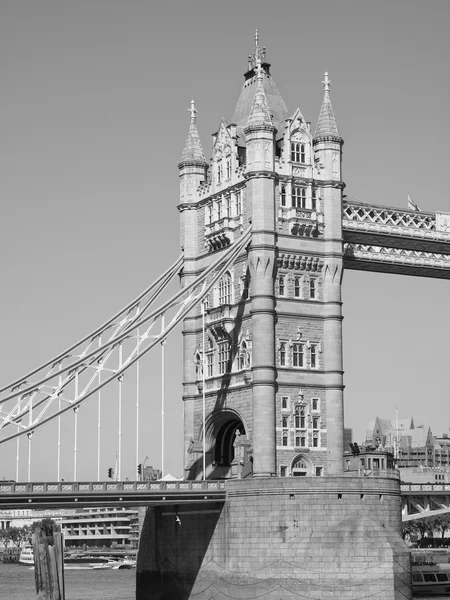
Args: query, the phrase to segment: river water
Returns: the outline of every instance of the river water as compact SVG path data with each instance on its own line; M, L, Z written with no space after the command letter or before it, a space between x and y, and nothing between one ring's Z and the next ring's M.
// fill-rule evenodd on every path
M66 600L135 600L135 586L136 570L65 570L65 578ZM27 566L15 564L6 564L0 563L0 600L36 600L34 576L34 571ZM449 596L443 597L432 596L434 600L449 600ZM421 596L422 600L430 597ZM178 600L174 598L169 600Z
M135 583L136 569L106 570L65 570L65 580L66 600L135 600ZM0 600L36 600L34 570L25 565L0 563Z

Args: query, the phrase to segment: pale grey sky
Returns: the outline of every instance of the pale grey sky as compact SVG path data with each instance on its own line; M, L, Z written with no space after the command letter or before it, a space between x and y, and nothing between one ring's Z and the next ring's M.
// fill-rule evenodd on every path
M2 280L0 323L0 384L5 384L46 360L105 321L167 268L179 253L177 166L188 129L188 108L192 96L196 99L198 126L207 157L222 115L230 120L241 86L256 27L272 66L272 74L291 112L298 106L314 128L321 104L323 72L330 72L333 108L344 142L343 173L348 195L364 202L406 207L407 191L422 210L450 211L448 168L450 161L449 75L448 71L450 3L446 0L377 0L224 2L195 0L189 2L4 0L0 4L0 196L1 208L0 269ZM346 422L361 442L368 421L377 415L386 418L413 415L418 421L426 420L437 434L450 428L450 282L353 272L344 273L344 349ZM168 341L170 374L167 378L167 470L179 475L182 468L181 335ZM142 418L141 455L156 467L160 465L159 396L159 361L155 359L144 367L147 402ZM33 465L33 479L55 479L56 433L39 431L33 441L41 459ZM87 436L79 458L79 479L96 478L94 431ZM113 403L105 433L104 472L114 464L116 413ZM0 447L0 477L15 477L15 443ZM71 479L72 426L69 416L64 428L65 456L62 476ZM134 446L124 453L123 475L134 476ZM80 412L80 426L93 417L87 407ZM132 414L124 429L132 431ZM26 475L24 443L22 477Z

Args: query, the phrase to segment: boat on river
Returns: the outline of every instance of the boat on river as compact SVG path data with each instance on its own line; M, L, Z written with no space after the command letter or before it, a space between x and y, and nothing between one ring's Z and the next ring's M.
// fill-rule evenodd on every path
M118 569L128 569L136 567L136 561L126 558L116 560L109 557L101 556L95 556L88 554L79 553L71 555L67 553L64 557L64 569L67 570L87 569L91 570ZM19 563L30 566L34 569L34 558L32 546L25 546L22 550L19 559Z
M412 587L413 595L418 596L450 596L450 564L439 564L433 561L433 557L429 557L417 559L417 557L413 557L412 570Z

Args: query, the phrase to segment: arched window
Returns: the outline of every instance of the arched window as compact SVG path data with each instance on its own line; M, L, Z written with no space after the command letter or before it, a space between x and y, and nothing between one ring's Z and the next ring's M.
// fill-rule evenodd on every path
M302 278L300 277L295 277L294 282L294 296L297 298L301 298L302 296Z
M281 342L280 345L280 356L279 354L280 362L280 366L286 366L286 342Z
M223 175L222 167L222 163L220 160L217 165L217 182L219 185L222 181L222 173Z
M296 142L292 142L291 145L291 161L294 162L300 162L300 144Z
M309 283L310 293L310 299L315 299L317 290L316 289L316 280L315 278L311 278Z
M224 274L224 275L219 282L219 305L229 304L233 303L232 302L232 281L231 274L228 272Z
M281 201L280 199L281 206L286 206L286 189L284 185L282 187L281 185L280 197Z
M306 161L305 144L301 144L300 149L300 161L301 163L305 163Z
M285 277L281 275L280 277L279 275L279 296L285 296Z
M227 176L227 180L231 178L231 158L227 158L226 162Z

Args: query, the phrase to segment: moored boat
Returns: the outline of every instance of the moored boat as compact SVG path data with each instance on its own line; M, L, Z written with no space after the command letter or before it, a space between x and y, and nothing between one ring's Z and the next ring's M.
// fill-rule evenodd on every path
M34 565L34 557L33 550L32 546L27 545L22 548L19 558L19 564L30 565Z

